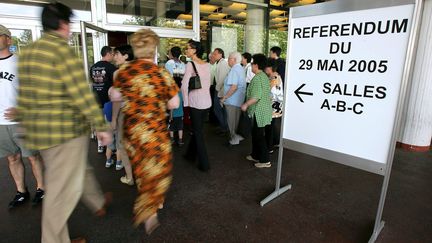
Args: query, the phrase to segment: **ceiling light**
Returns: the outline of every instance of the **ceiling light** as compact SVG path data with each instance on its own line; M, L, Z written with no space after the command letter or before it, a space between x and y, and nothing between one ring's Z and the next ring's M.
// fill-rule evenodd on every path
M272 24L271 27L287 27L287 23L275 23L277 24Z
M241 3L234 3L232 4L228 7L229 9L241 11L246 9L247 8L247 4Z
M316 2L316 0L301 0L297 2L302 5L312 4Z
M177 19L180 20L192 20L192 15L190 14L181 14L179 15L178 15Z
M283 6L284 2L285 1L279 0L271 0L270 3L271 5L276 6Z
M220 7L216 6L207 4L201 4L200 7L200 12L211 13L212 13L218 9Z
M39 3L46 4L50 3L50 1L46 1L46 0L45 1L41 0L20 0L18 1L24 2L35 3Z
M283 14L284 14L284 17L286 12L281 10L280 10L275 10L275 9L271 11L270 14L271 17L279 16Z
M226 19L228 20L221 20L217 21L220 23L229 24L235 23L235 21L234 20L230 20Z
M241 12L235 15L236 16L240 18L246 18L247 17L247 13L245 12Z
M217 20L225 18L227 15L228 14L220 13L216 13L208 15L208 19L215 20Z
M271 22L287 22L288 18L286 17L278 17L271 19Z

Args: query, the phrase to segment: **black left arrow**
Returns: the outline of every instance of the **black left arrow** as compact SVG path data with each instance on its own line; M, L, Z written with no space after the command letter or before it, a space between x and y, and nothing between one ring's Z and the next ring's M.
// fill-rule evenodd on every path
M308 95L313 96L313 93L309 92L307 92L299 91L307 84L302 84L299 88L294 91L294 92L298 98L303 104L304 102L300 95Z

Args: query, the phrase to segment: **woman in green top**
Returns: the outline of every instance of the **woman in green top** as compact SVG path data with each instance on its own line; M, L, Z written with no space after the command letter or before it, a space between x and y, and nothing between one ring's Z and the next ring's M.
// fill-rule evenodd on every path
M271 124L272 118L272 111L270 91L270 83L268 77L263 71L266 65L267 59L265 55L261 54L256 54L251 58L253 59L252 66L252 71L255 75L247 89L246 98L247 101L240 107L243 111L247 110L249 117L251 117L253 121L252 130L252 153L246 157L247 160L254 161L257 168L266 168L271 167L271 163L269 161L269 156L265 136L265 126Z

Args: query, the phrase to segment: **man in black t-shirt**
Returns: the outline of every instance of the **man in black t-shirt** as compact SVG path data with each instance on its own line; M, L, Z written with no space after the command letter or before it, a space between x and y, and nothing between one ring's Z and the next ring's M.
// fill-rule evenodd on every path
M286 63L284 59L280 58L280 57L282 50L280 47L276 46L275 46L270 49L270 57L271 59L275 59L277 64L276 72L281 76L282 81L283 85L285 80L285 75Z
M103 109L105 103L110 101L108 94L108 90L113 84L113 75L117 68L112 64L114 54L112 48L108 46L104 46L101 50L102 60L96 63L90 68L90 79L91 77L93 91L95 92L100 108ZM103 147L98 139L98 153L104 153L104 145Z
M103 108L103 105L107 102L109 102L108 90L113 84L113 74L117 68L112 64L113 56L113 52L110 46L104 46L101 50L102 60L96 63L90 68L90 76L92 83L93 91L96 93L100 108Z

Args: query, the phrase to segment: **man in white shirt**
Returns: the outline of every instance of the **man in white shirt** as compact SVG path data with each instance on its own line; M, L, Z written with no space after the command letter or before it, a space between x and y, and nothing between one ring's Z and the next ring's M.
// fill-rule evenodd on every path
M246 83L248 86L252 79L255 75L252 71L251 62L252 56L250 53L246 52L242 54L242 59L241 63L244 69L246 78Z
M222 132L227 132L228 130L227 120L226 113L220 101L224 94L224 81L228 74L230 70L228 63L225 59L224 52L221 48L215 48L212 54L212 58L214 58L216 67L215 66L215 71L214 80L211 81L215 83L215 94L214 98L213 107L215 114L219 122Z
M16 99L18 92L18 87L19 83L17 75L17 57L10 52L9 48L12 42L11 32L4 26L0 24L0 158L7 157L11 174L16 184L17 192L14 198L9 204L10 209L21 205L28 201L30 197L25 181L25 169L22 158L27 156L32 166L33 174L37 183L37 187L35 195L33 199L33 205L39 204L44 197L44 190L41 159L37 151L31 151L24 148L20 140L21 135L18 130L18 123L13 120L16 114Z

